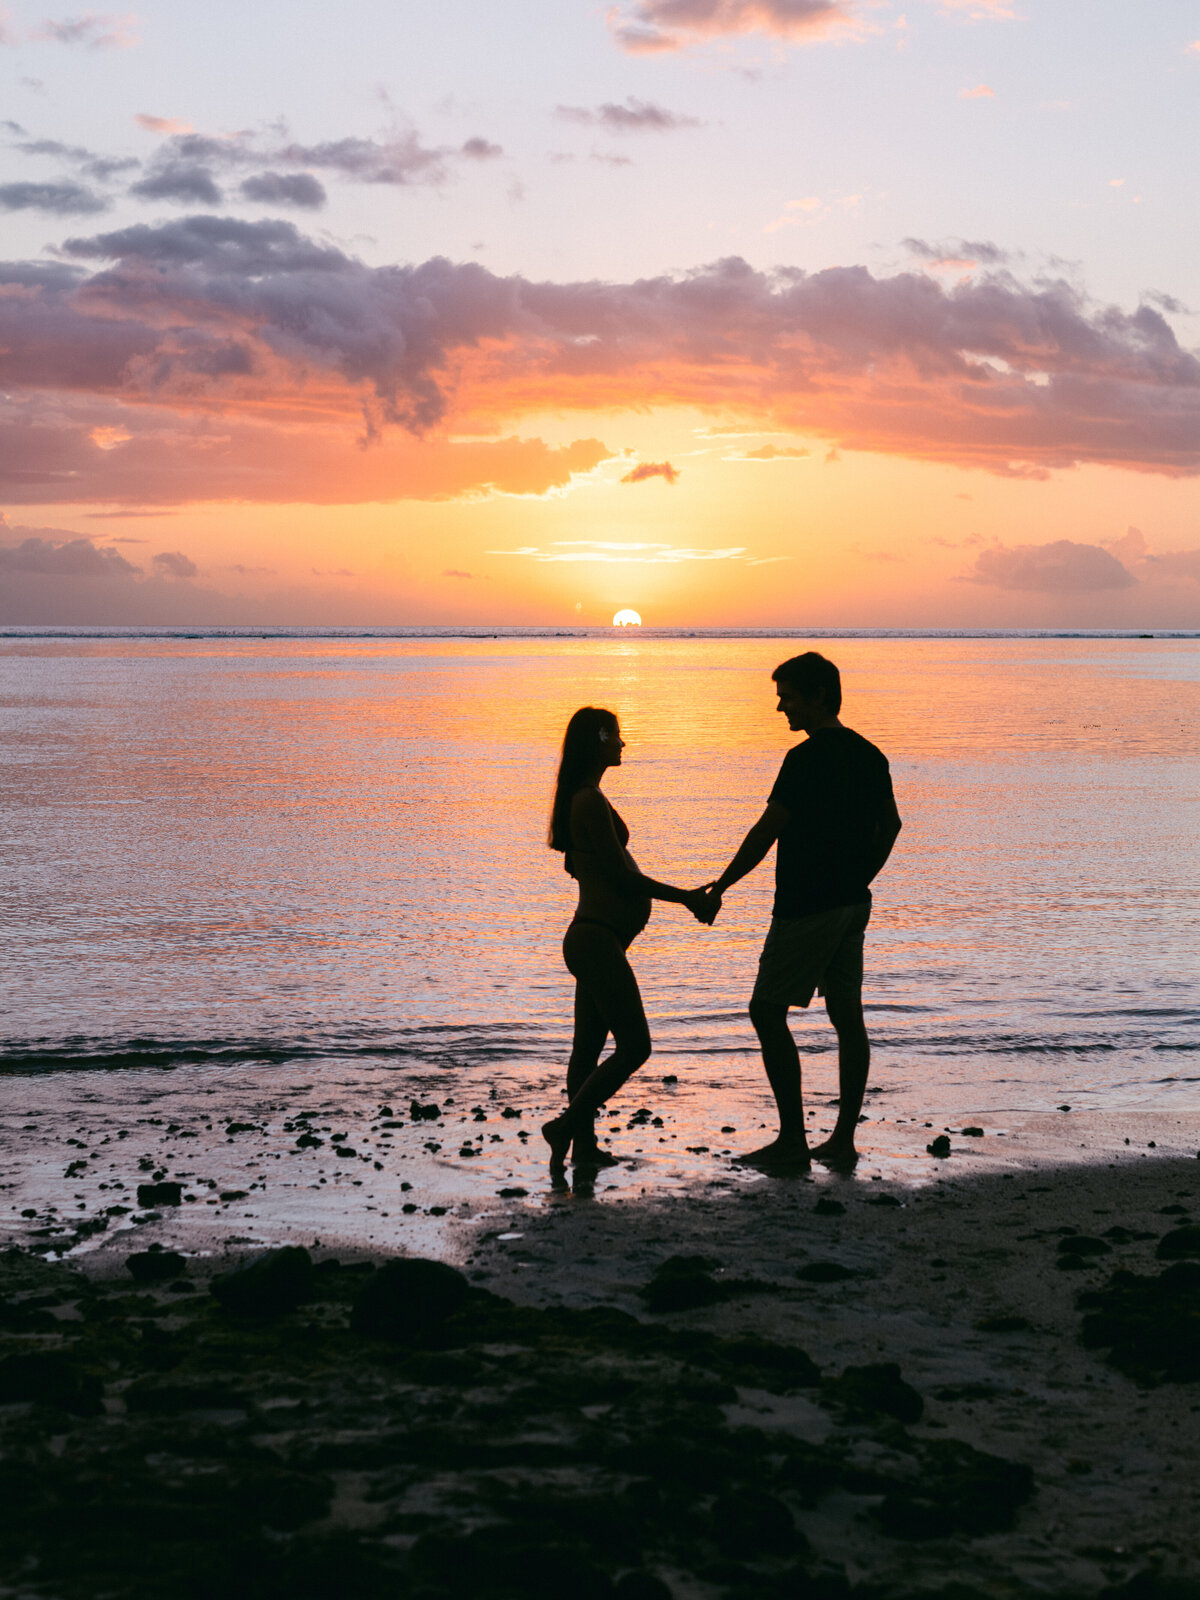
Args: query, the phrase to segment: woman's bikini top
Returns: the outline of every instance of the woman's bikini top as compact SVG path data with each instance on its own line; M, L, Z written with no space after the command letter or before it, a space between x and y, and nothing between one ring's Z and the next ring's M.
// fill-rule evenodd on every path
M608 800L604 797L613 821L614 831L619 843L623 848L627 846L629 839L629 829L619 814ZM569 849L564 854L564 862L565 870L573 877L579 876L574 872L573 859L576 854L595 855L595 851L583 849Z

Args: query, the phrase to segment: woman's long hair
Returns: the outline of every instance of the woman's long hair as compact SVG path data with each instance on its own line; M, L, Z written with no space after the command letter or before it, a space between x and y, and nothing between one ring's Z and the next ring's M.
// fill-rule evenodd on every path
M569 720L564 737L555 788L548 837L549 848L564 852L570 849L570 808L573 797L589 775L594 772L603 741L601 735L615 735L618 727L616 715L608 709L587 706L576 710Z

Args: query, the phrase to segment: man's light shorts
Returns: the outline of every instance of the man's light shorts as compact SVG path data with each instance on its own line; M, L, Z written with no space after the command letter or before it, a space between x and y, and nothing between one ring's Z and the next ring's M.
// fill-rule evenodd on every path
M861 992L863 977L863 938L870 914L869 902L830 909L798 918L773 918L761 955L752 1000L807 1007L815 993L854 996Z

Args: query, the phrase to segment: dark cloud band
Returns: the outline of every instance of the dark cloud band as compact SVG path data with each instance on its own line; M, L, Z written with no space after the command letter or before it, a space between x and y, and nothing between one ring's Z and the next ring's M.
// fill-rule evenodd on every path
M1021 281L1004 269L947 286L923 271L876 276L863 267L763 272L734 257L684 274L624 282L538 282L436 257L416 265L370 266L276 218L257 222L203 215L69 239L58 263L1 267L0 376L11 392L104 394L128 404L287 406L320 377L326 416L362 414L369 435L394 424L421 434L442 425L456 408L512 416L553 405L591 410L635 404L713 406L817 434L849 447L1029 474L1084 461L1180 475L1200 472L1200 360L1181 346L1161 309L1097 306L1064 280Z

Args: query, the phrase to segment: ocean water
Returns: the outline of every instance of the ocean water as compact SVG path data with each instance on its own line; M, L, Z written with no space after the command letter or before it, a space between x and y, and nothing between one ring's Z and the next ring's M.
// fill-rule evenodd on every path
M572 995L559 949L573 887L543 839L558 743L568 713L585 702L613 707L628 741L625 765L605 781L645 871L687 885L715 876L760 810L792 736L776 712L769 671L810 642L799 637L622 634L214 633L9 630L0 636L0 825L3 829L0 1090L10 1115L131 1118L133 1106L251 1115L276 1132L301 1103L341 1113L367 1139L385 1102L448 1098L477 1152L428 1151L447 1189L520 1176L537 1151L495 1108L520 1108L522 1133L559 1107ZM868 940L866 1001L875 1054L869 1114L882 1125L990 1118L990 1126L1064 1102L1100 1112L1193 1109L1200 1076L1198 809L1200 793L1200 638L842 636L819 644L843 669L844 719L888 754L905 830L880 880ZM731 892L713 929L662 903L633 951L657 1052L613 1110L613 1147L631 1153L638 1183L680 1181L757 1138L771 1112L745 1007L771 903L771 863ZM832 1034L819 1007L794 1016L818 1122L837 1088ZM627 1129L628 1114L643 1105L665 1117L662 1130Z

